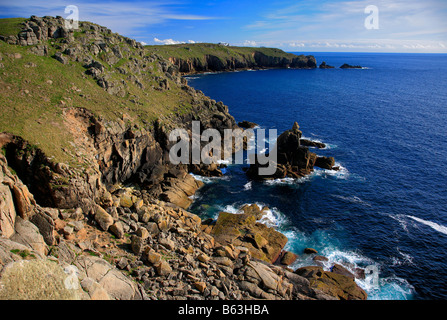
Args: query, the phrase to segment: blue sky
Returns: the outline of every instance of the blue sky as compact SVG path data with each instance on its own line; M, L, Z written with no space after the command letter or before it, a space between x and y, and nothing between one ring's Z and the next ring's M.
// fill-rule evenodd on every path
M148 44L165 44L183 42L227 42L234 45L279 47L287 51L316 52L322 51L393 52L440 52L447 53L447 0L441 0L310 0L282 0L278 1L220 0L199 1L177 0L130 1L122 0L108 1L66 0L18 0L14 2L10 0L0 0L0 17L22 17L52 15L69 16L64 12L65 6L72 5L79 7L79 20L94 22L107 27L113 31ZM370 12L365 13L365 8L370 5L376 6L378 13L378 29L369 29L364 26Z

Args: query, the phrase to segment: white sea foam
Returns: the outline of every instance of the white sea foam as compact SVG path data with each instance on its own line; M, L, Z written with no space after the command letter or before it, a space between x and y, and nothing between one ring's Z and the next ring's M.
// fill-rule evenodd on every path
M447 235L447 227L436 223L431 221L424 220L414 216L408 215L406 216L418 222L428 226L437 231L443 234Z
M293 185L304 182L304 181L308 181L309 177L304 177L296 179L294 178L290 178L286 177L288 178L281 178L269 180L265 180L263 183L268 186L283 185Z
M206 183L211 183L216 181L229 180L230 178L229 176L225 176L225 175L221 177L210 177L202 176L191 173L189 173L194 179L202 182L208 184Z
M349 178L350 174L347 168L343 167L340 163L336 162L335 163L335 167L339 167L339 170L333 170L317 168L314 168L314 171L312 175L317 176L323 177L324 178L331 177L335 177L336 179L340 179L345 180Z
M347 202L360 204L366 206L371 207L372 205L368 202L363 200L357 196L350 196L334 195L330 195L336 198L337 198L341 199Z
M395 256L391 257L392 265L393 266L409 265L413 265L413 257L409 254L403 252L398 248L396 248L396 249L399 254L399 256L397 257Z
M255 204L260 208L258 209L262 209L267 206L269 208L264 211L265 213L261 219L257 221L266 225L270 227L279 228L287 223L287 217L276 208L270 208L266 205L262 203L257 202L253 204ZM251 205L254 203L243 203L245 204L234 203L234 204L223 206L218 207L219 210L222 211L235 214L240 214L244 212L240 209L246 205Z
M244 190L247 191L252 189L252 182L250 181L244 185Z
M265 214L258 222L262 223L270 227L279 228L283 226L287 223L287 217L281 212L276 208L269 208L269 209L265 211ZM257 203L257 205L261 208L264 206Z

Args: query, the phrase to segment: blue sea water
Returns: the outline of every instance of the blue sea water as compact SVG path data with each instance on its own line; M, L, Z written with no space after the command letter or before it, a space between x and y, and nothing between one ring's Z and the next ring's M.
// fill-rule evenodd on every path
M217 101L224 101L237 121L246 120L256 122L263 129L276 128L279 134L292 127L294 121L298 122L305 137L327 143L327 149L311 149L315 153L334 157L341 170L337 172L318 169L310 176L299 180L288 179L265 182L249 181L242 169L244 165L229 165L223 178L199 178L207 183L198 193L190 210L203 216L216 218L219 211L236 212L243 203L254 203L270 207L269 223L288 236L287 249L301 254L304 248L313 247L330 260L326 268L335 262L342 263L350 269L370 267L377 271L363 280L357 280L358 284L366 290L370 299L447 299L447 71L447 55L430 54L315 53L317 64L323 62L338 67L344 63L367 67L362 69L295 70L291 69L233 72L201 75L188 77L189 84ZM300 255L293 268L313 263L304 255Z

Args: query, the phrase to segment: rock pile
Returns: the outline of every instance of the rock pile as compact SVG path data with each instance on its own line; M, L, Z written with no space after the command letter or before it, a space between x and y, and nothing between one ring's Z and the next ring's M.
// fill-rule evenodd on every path
M42 298L53 299L237 299L354 299L366 297L350 277L329 272L312 273L294 272L283 264L273 265L274 260L288 255L282 251L287 239L275 230L257 222L269 208L260 208L256 205L247 205L242 208L244 214L221 214L215 223L203 223L199 217L183 209L160 201L148 202L144 192L131 188L120 188L113 194L108 208L97 205L91 212L85 213L80 208L65 210L42 208L34 202L31 193L21 199L33 205L25 216L12 191L23 184L11 173L4 157L0 156L2 179L2 197L10 200L2 202L0 250L0 283L4 284L0 296L4 298L33 298L42 290L41 281L51 281L52 295L41 295ZM36 277L30 281L30 276L38 264L42 268L56 268L58 276L50 279ZM18 274L11 272L19 262L24 271ZM316 276L324 285L315 285L314 280ZM343 287L338 289L340 278L344 279ZM12 286L11 277L19 280ZM235 224L227 222L236 218ZM27 289L21 289L25 284Z

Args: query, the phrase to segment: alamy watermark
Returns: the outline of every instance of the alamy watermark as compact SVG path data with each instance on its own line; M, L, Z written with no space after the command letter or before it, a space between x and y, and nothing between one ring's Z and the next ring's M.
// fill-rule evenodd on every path
M241 164L247 163L252 164L256 163L260 165L258 175L273 175L276 171L276 166L277 156L276 147L269 147L269 152L265 153L266 147L266 130L257 128L256 132L252 129L224 129L224 136L216 129L211 128L201 131L200 121L192 121L191 132L191 136L186 129L175 129L170 132L169 136L169 140L176 143L170 148L169 157L171 164L209 164L216 163L222 159L228 159L229 163L233 163L233 154L236 146L242 146L247 143L247 149L256 149L257 152L256 157L252 156L244 160L243 153L239 152L234 154L234 164ZM269 129L269 140L276 139L277 133L277 129Z
M77 6L73 5L68 5L67 7L66 5L64 12L65 14L69 14L65 19L65 28L71 30L71 29L75 30L79 28L79 10Z
M366 14L370 14L365 18L364 23L364 25L366 29L370 30L375 29L379 29L379 10L377 6L373 5L369 5L365 8L364 13Z
M64 272L68 275L64 281L65 288L69 290L75 290L79 289L79 279L78 281L79 270L76 266L72 265L70 265L64 268Z

